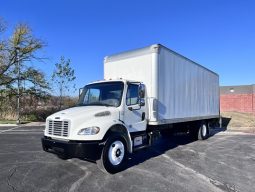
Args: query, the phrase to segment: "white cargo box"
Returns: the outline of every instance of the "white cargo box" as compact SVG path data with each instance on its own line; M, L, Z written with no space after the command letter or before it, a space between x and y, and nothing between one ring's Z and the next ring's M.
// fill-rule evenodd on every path
M143 82L146 86L147 102L149 110L147 116L149 124L153 125L171 123L190 121L195 120L215 118L219 117L219 76L215 73L202 66L179 54L161 45L157 44L145 48L129 51L106 57L104 63L104 79L121 78L129 80L134 80Z

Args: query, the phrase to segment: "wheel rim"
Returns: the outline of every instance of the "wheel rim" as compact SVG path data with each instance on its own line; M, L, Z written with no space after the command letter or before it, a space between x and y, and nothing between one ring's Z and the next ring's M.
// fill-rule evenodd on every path
M112 143L109 149L108 154L108 158L109 160L112 165L119 165L122 161L124 157L125 150L124 145L121 141L116 141Z
M203 124L202 127L202 135L204 138L207 134L207 128L205 124Z

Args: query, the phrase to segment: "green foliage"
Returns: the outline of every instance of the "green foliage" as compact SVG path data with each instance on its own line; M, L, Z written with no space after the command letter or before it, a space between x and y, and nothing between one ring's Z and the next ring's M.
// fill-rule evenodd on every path
M24 116L25 119L29 121L45 121L48 116L56 112L57 110L54 108L50 108L46 109L38 109L30 111L29 113Z
M26 120L31 121L36 121L37 119L36 115L34 114L30 114L25 116L26 118Z

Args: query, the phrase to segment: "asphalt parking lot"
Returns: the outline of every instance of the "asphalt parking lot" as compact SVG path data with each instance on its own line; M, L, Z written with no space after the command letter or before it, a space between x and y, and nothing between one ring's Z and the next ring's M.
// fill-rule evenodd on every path
M191 141L187 135L179 135L174 137L162 138L152 147L136 153L129 158L128 168L122 172L112 175L104 173L98 170L96 164L78 159L61 160L53 154L42 151L40 140L42 136L43 127L0 127L0 192L11 191L23 192L56 191L67 191L71 192L76 191L128 191L132 192L137 191L176 191L180 192L189 191L201 192L220 191L238 191L253 192L255 187L255 135L224 132L219 132L205 141Z

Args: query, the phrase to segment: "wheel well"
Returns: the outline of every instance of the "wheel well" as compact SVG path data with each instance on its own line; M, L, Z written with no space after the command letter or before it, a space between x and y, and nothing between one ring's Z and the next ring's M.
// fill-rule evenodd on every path
M105 142L109 137L110 135L115 134L121 134L124 138L126 142L127 146L127 149L129 153L132 153L132 141L130 136L125 126L121 124L116 124L109 128L109 129L106 133L103 139Z

